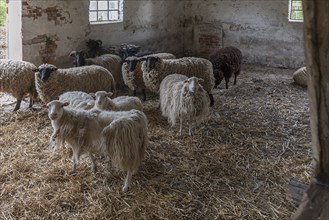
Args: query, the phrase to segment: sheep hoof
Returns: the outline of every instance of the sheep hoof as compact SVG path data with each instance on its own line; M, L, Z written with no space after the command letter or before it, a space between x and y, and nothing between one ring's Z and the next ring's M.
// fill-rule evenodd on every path
M122 187L122 191L123 193L127 192L129 187L125 185L125 186Z
M76 174L76 170L71 170L71 172L70 170L68 174L71 175L75 175Z

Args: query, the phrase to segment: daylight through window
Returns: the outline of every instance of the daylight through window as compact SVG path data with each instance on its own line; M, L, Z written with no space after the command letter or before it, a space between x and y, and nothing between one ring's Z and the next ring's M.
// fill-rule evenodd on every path
M89 10L89 21L92 22L106 22L121 21L123 17L123 0L92 0L90 1Z
M289 21L298 21L302 22L303 20L303 15L302 4L302 0L289 0Z

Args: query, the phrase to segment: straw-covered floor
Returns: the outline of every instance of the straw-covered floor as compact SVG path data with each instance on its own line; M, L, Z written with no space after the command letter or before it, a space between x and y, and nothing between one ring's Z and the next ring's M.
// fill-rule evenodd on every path
M287 195L287 185L290 180L308 184L312 175L311 157L312 157L308 99L306 89L293 84L292 77L293 70L289 70L249 65L245 65L235 87L231 84L228 90L222 88L214 90L216 104L211 110L211 116L208 122L199 126L195 136L189 137L185 128L183 137L177 137L178 128L171 128L158 110L158 100L156 95L152 95L145 103L145 112L148 117L150 146L138 173L134 175L131 189L126 193L120 192L125 174L107 167L103 158L96 158L99 169L97 173L92 172L90 159L82 156L76 175L68 174L72 167L70 149L61 148L54 151L45 147L52 131L46 110L30 111L25 108L27 103L16 113L9 112L15 105L7 102L1 107L0 132L0 219L162 219L290 219L297 207Z

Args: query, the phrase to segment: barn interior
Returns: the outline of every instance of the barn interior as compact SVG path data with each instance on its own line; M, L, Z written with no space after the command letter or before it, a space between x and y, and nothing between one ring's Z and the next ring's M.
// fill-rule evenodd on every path
M210 108L210 117L197 128L195 135L189 137L186 127L182 136L178 136L178 127L171 128L159 109L159 94L147 92L148 98L143 104L148 121L148 134L150 142L142 165L134 176L131 189L125 193L121 193L121 185L124 178L124 173L108 167L105 158L97 157L98 172L92 172L90 158L82 156L78 164L78 173L70 175L72 153L68 146L54 150L47 146L52 130L47 110L38 102L34 110L27 109L29 99L23 100L21 109L12 113L16 101L9 93L0 93L0 141L1 145L0 160L0 214L5 219L229 219L291 219L297 209L306 186L311 183L313 168L309 101L306 88L295 83L292 76L297 69L306 65L302 20L291 19L292 4L302 2L290 0L203 1L189 0L176 1L170 0L126 0L110 1L115 3L118 16L109 21L99 16L92 22L91 4L108 1L32 0L8 1L5 27L1 28L2 58L28 61L38 66L44 63L51 63L60 68L72 67L70 52L84 50L89 39L101 40L103 47L119 47L123 44L132 44L140 46L142 51L165 52L174 54L177 58L192 56L206 58L217 48L234 46L240 49L243 56L242 69L235 85L231 82L228 90L223 83L213 91L216 105ZM132 95L132 91L123 85L118 90L118 95ZM299 194L290 189L301 186Z

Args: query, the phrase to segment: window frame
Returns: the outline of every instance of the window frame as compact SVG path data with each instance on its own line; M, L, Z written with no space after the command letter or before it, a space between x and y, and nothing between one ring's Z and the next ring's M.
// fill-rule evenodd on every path
M90 0L89 3L89 9L88 13L89 17L89 23L92 24L98 24L115 23L122 22L123 20L123 0ZM100 17L99 16L99 12L107 12L107 20L101 20L91 21L90 18L90 12L96 12L96 18ZM107 3L107 9L105 10L100 10L98 9L98 5L100 1L106 1ZM118 19L112 20L108 19L110 18L110 12L117 12L118 14ZM116 9L110 9L109 6L111 2L117 2L118 8ZM92 1L96 1L96 9L91 10L90 7Z
M303 15L303 19L292 19L291 16L293 11L302 11L303 13L303 9L299 10L293 10L292 7L293 2L300 1L302 4L302 0L289 0L288 15L288 20L291 22L304 22L304 17Z

